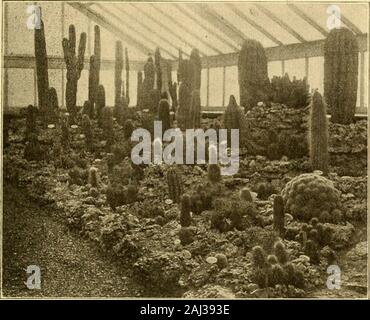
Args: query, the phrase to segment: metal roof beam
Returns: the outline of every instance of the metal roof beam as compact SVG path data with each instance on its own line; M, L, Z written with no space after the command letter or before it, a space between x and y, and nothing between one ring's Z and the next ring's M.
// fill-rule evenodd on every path
M257 30L263 34L271 40L278 45L283 45L283 43L272 35L265 29L257 23L251 19L245 14L234 5L236 4L230 3L229 2L229 6L232 11L238 16L249 24Z
M356 26L345 16L341 13L341 15L340 20L348 27L357 35L363 34L361 30Z
M299 8L299 7L292 3L287 3L288 7L301 18L313 27L318 31L325 37L328 35L328 31L326 30L322 27L315 21L311 18Z
M254 4L257 8L272 20L289 33L301 42L307 42L301 35L291 28L291 27L281 20L274 14L266 8L260 4Z
M148 56L149 53L153 53L153 50L148 47L135 39L120 29L113 25L104 17L88 7L81 3L77 2L67 2L69 5L83 14L93 21L112 33L123 41L133 46L141 52Z

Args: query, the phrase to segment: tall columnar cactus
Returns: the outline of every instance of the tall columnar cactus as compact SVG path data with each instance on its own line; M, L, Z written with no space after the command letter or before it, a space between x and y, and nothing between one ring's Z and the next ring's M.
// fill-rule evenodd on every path
M324 50L324 92L325 100L330 109L331 115L331 121L335 123L347 124L353 122L355 113L357 95L358 73L358 56L359 50L357 41L355 35L348 29L343 28L341 29L335 29L331 30L325 41Z
M42 115L47 117L48 111L48 90L49 86L48 71L48 64L46 48L46 44L44 30L44 24L42 19L40 23L40 28L35 28L34 38L36 67L37 81L38 98L39 108Z
M195 129L200 128L201 122L201 110L200 91L197 89L192 92L190 112L189 111L188 116L187 127Z
M103 130L103 135L107 142L107 147L111 146L113 144L114 140L113 120L113 114L111 108L106 106L101 111L101 126Z
M115 56L115 75L114 79L115 89L115 98L114 102L115 110L117 109L121 102L121 98L122 92L121 93L122 87L122 80L123 60L123 50L121 41L116 41Z
M93 131L90 119L88 115L89 114L84 114L82 118L82 129L85 136L85 141L86 147L88 151L92 151L93 149Z
M328 145L328 127L326 113L326 108L321 95L317 91L313 94L310 106L310 125L309 129L310 154L310 158L313 170L321 170L324 174L328 173L329 158Z
M201 70L202 68L201 61L198 49L194 49L191 51L190 60L192 71L192 90L200 90L201 86Z
M160 93L162 93L162 75L161 60L161 56L159 48L157 48L155 52L155 62L156 80L156 86Z
M273 209L273 216L274 228L278 233L281 238L284 234L285 229L284 224L284 201L282 196L278 195L274 198Z
M181 202L180 219L180 223L182 227L189 227L191 224L191 209L190 211L191 205L191 200L189 195L186 194L181 197Z
M159 121L162 121L162 130L165 131L171 127L170 118L170 108L169 103L167 99L161 99L159 103L158 112L158 117Z
M177 93L177 83L175 82L169 81L168 85L169 89L170 97L171 95L172 104L172 108L171 108L174 113L175 111L176 113L178 104Z
M50 87L47 92L48 92L47 98L48 112L48 117L49 121L54 122L56 122L58 118L58 109L59 107L58 102L58 98L56 90L54 87Z
M263 46L256 40L249 39L244 42L238 58L238 76L240 92L240 105L244 107L247 110L253 108L259 101L263 101L267 99L266 86L268 82L268 77L267 60Z
M93 114L96 107L97 92L100 80L101 53L100 31L100 27L97 25L95 25L94 30L94 54L90 58L89 82L88 100L91 102L92 109Z
M131 104L130 103L130 62L128 58L128 51L126 47L125 49L125 61L126 79L126 94L125 94L127 105Z
M76 34L74 25L69 25L69 39L64 38L62 43L67 72L66 97L66 106L71 115L73 120L77 112L76 106L77 92L77 84L83 69L84 61L84 57L86 46L86 33L81 33L80 38L78 52L76 56Z
M180 203L180 201L183 190L182 182L177 170L174 168L170 168L168 172L167 173L167 181L169 193L170 198L176 203Z
M143 75L141 71L138 72L137 89L137 106L139 109L143 109Z
M182 129L180 130L185 130L187 126L186 124L186 120L188 116L190 110L191 104L191 89L189 85L185 82L181 82L179 88L179 98L178 96L179 103L179 107L177 111L176 117L178 126Z
M144 67L144 71L143 90L143 108L146 109L153 109L151 95L154 87L155 79L155 68L153 60L154 59L150 56L147 61ZM154 107L157 108L157 105Z
M96 109L97 113L99 127L101 127L102 122L101 121L101 113L102 109L106 106L105 91L104 87L103 85L99 85L97 89L96 105Z

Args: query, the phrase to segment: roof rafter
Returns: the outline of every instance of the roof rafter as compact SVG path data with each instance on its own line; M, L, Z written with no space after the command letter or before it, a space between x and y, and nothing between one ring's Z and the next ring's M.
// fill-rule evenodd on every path
M218 53L218 54L222 54L222 51L210 44L205 42L204 39L194 32L189 28L181 24L170 15L168 14L158 7L152 4L150 4L150 6L167 18L175 25L183 29L185 28L186 32L203 43L203 45L212 50ZM194 45L191 47L195 47Z
M205 6L205 4L199 4L195 5L191 4L183 4L186 6L195 13L203 19L207 20L210 23L230 39L239 44L241 44L245 39L244 35L241 35L240 31L236 32L235 32L229 28L227 26L223 18L218 17L220 16L215 15L211 12Z
M231 10L238 16L249 24L257 30L263 34L271 40L278 45L283 45L283 43L272 35L265 29L260 25L251 19L245 14L236 7L235 4L231 3L229 3L230 10Z
M131 21L135 20L138 24L146 30L151 33L154 31L144 24L132 18L132 16L130 15L121 8L118 6L115 8L121 13L125 15L128 19L131 19ZM162 36L160 33L156 33L155 36L157 37L167 44L168 46L174 48L177 52L178 48L177 47L173 45L173 43L169 41L166 37ZM176 58L177 60L177 57Z
M208 32L213 36L219 40L223 43L227 45L234 50L238 50L238 47L233 44L228 38L221 37L218 33L216 33L210 28L205 24L204 24L202 19L197 19L188 12L186 8L181 6L181 4L176 3L172 4L186 16L191 20L198 24L204 29Z
M173 30L172 30L167 26L160 21L155 19L152 17L146 12L139 7L138 7L136 3L130 3L130 5L140 12L154 23L158 25L162 28L168 32L176 38L188 45L189 45L185 39L180 36L173 33ZM184 52L183 53L184 55L188 57L190 56L190 55Z
M324 36L326 37L328 35L328 31L327 31L300 9L299 7L292 3L287 3L288 7L294 12L301 18L313 27L318 31Z
M289 33L301 42L307 42L304 38L303 36L302 36L294 30L288 25L280 19L274 14L266 8L260 4L254 4L257 8L272 20Z
M133 30L130 25L129 25L122 19L117 15L104 7L99 3L95 3L95 6L99 8L107 14L120 22L118 23L120 23L131 30ZM155 42L149 37L143 33L137 30L132 31L134 32L144 39L154 47L156 47L159 45ZM163 52L167 53L171 58L176 59L176 56L165 48L162 48Z
M129 43L141 52L145 54L153 53L153 50L148 47L121 30L121 29L113 25L104 17L88 7L81 3L75 2L67 2L69 5L83 14L96 23L115 35L123 41Z
M340 20L356 34L358 35L363 34L361 30L350 21L347 17L342 14L344 13L341 13L341 15Z

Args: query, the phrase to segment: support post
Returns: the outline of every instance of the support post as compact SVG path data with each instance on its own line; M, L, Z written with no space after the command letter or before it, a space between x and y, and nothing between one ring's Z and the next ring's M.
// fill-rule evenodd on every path
M226 72L226 68L224 65L223 69L223 73L222 86L222 105L224 108L225 104L225 88Z

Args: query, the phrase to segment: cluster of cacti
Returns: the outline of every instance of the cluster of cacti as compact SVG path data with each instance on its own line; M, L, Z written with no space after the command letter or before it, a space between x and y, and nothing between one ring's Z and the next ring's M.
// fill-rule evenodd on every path
M69 25L69 39L64 38L62 43L67 72L66 97L66 105L67 109L71 116L72 121L74 121L77 111L76 101L77 97L77 84L82 72L84 64L84 57L86 46L86 33L81 33L77 55L76 54L76 34L74 25Z
M121 184L109 184L106 193L106 201L114 211L116 207L135 202L137 198L138 189L136 185L130 184L126 186L125 186Z
M43 153L41 149L40 143L38 139L38 135L35 133L31 133L28 137L24 151L24 158L29 161L38 161L42 159L43 157Z
M311 174L302 174L294 178L288 182L282 192L285 206L285 211L290 213L298 219L308 221L314 217L325 217L330 221L336 222L337 214L335 214L335 210L340 208L340 195L338 190L334 186L332 182L326 178L317 174Z
M277 192L275 187L274 186L271 182L262 182L258 184L256 188L257 196L259 199L263 200L267 200L269 196L276 193Z
M324 49L324 92L325 100L330 110L332 122L344 124L352 123L354 120L357 96L358 80L358 56L359 50L356 37L348 28L332 29L325 40Z
M183 190L183 188L181 178L177 170L176 169L171 167L168 171L166 176L168 187L169 195L172 200L176 203L179 203Z
M329 161L328 140L328 126L326 114L326 108L320 93L316 91L313 95L310 107L309 137L310 149L310 158L313 171L314 170L318 170L322 171L326 175L328 172Z
M221 173L221 169L219 165L220 164L209 164L208 167L208 177L209 181L213 183L217 183L221 181L222 178Z
M274 254L268 255L268 257L263 247L257 246L252 249L252 264L253 268L252 279L260 288L273 287L276 285L291 285L298 288L304 288L305 284L304 274L299 269L289 262L288 254L284 245L282 242L276 242L274 246Z
M167 129L171 128L170 109L168 98L167 100L163 94L162 97L162 98L159 103L158 110L158 120L162 122L162 129L164 133Z
M245 108L246 111L256 106L258 102L267 100L268 96L268 84L269 82L267 68L267 60L263 46L257 40L247 39L243 44L238 59L238 76L240 96L240 105Z
M90 58L89 78L88 81L88 100L90 103L90 111L89 116L91 120L95 115L96 110L97 106L96 105L98 92L98 88L100 80L101 53L100 30L99 26L95 24L94 31L94 54Z
M191 199L189 195L185 194L181 197L180 222L181 226L182 227L189 227L191 224L192 219L191 216Z
M198 49L193 49L189 60L185 60L181 57L183 52L179 51L178 80L180 84L179 87L178 106L176 117L178 125L182 130L190 128L200 128L200 122L201 110L200 101L201 73L201 61Z
M290 80L288 73L281 77L277 76L273 76L269 88L269 99L271 102L283 104L289 107L298 108L306 107L309 103L309 95L310 97L308 81L305 77L301 80L296 79L296 77L293 77L293 80Z
M285 229L285 221L284 202L283 197L279 195L278 195L274 197L273 210L273 217L274 229L278 234L280 237L284 237Z
M89 117L86 113L82 117L82 128L85 138L85 144L88 151L93 151L94 146L93 139L93 130L90 118Z

